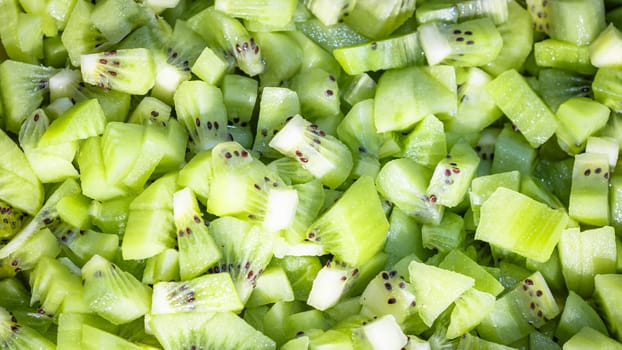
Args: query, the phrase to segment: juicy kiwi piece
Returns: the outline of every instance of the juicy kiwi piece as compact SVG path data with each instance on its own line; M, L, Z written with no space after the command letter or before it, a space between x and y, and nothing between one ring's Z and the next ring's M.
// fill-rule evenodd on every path
M112 183L107 178L102 156L101 137L94 136L89 138L82 142L77 157L77 163L81 174L80 176L82 191L86 196L99 201L104 201L120 197L128 194L127 189Z
M248 300L258 278L267 267L272 257L272 244L273 238L271 234L264 231L261 227L235 218L225 216L210 222L210 231L222 254L222 258L216 266L209 270L214 273L223 272L230 273L238 294L243 304Z
M380 169L378 154L382 141L382 137L376 131L374 123L374 103L373 99L368 99L355 104L339 124L336 131L338 136L349 148L352 154L354 163L353 176L367 175L375 177Z
M180 280L179 265L179 253L176 249L170 248L158 254L147 259L146 258L145 268L142 277L142 282L146 284L155 284L164 281L176 281Z
M479 158L473 148L467 144L460 143L453 146L448 155L437 164L435 168L426 191L426 196L431 202L440 204L449 207L455 207L462 201L467 192L470 185L471 181L475 176L479 162Z
M57 72L54 68L14 61L9 59L0 64L0 95L3 107L5 130L18 133L22 122L36 109L40 106L49 91L49 80Z
M157 98L149 96L144 96L133 111L128 119L128 123L147 124L164 124L169 120L172 111L172 107Z
M248 151L236 142L225 142L217 145L212 151L212 177L210 181L210 191L207 206L209 212L219 216L230 215L261 224L264 229L273 232L288 228L291 224L295 213L298 200L297 192L288 186L274 173L258 160L253 158Z
M179 313L151 316L147 323L162 346L166 349L208 349L237 350L273 350L277 348L274 341L252 327L241 318L233 313L229 312L219 313Z
M31 303L40 302L42 310L47 314L53 317L63 312L72 301L73 298L81 298L83 288L80 283L80 277L68 267L58 260L51 257L43 257L37 265L30 275L29 282L31 286Z
M576 293L574 291L570 290L565 302L563 310L560 317L559 323L555 331L555 335L559 340L559 342L564 343L584 327L589 327L605 335L609 335L608 331L603 320L589 303Z
M486 271L484 267L480 265L470 257L463 252L457 249L450 251L440 263L439 267L466 275L471 277L475 280L474 284L474 288L486 293L494 295L498 295L504 291L503 285L495 279L493 275Z
M389 161L382 168L378 174L376 181L379 193L384 197L393 203L406 214L413 217L420 223L440 223L443 212L443 207L430 200L425 194L426 188L432 175L431 171L408 158L401 158Z
M591 64L596 67L613 67L620 66L622 63L619 59L619 55L615 53L619 52L622 41L622 33L614 24L610 23L605 30L602 31L589 46L590 60Z
M82 326L81 333L82 338L81 345L83 350L95 350L104 347L111 349L142 350L142 347L127 340L119 336L92 326L86 324Z
M535 0L526 0L526 7L532 20L532 27L534 31L547 33L550 29L550 24L549 11L550 13L549 1Z
M538 328L543 326L547 321L556 317L561 312L553 295L541 273L537 271L523 280L509 293L505 297L513 299L516 306L528 323Z
M317 274L313 280L313 284L309 293L306 303L316 309L323 311L336 305L344 294L351 288L354 282L359 276L359 269L335 260L327 262Z
M435 252L445 253L453 249L460 248L465 245L466 237L466 232L464 228L464 219L460 215L447 211L445 211L439 224L423 224L421 230L422 243L423 247Z
M62 223L59 226L54 228L54 233L62 244L64 253L72 259L76 264L83 266L92 256L99 255L109 260L113 260L117 255L119 247L119 235L111 233L104 233L89 229L84 230Z
M112 45L100 31L95 26L91 18L95 5L89 1L83 0L76 0L72 11L68 18L65 28L61 36L61 40L68 53L68 55L72 65L77 67L80 66L81 55L88 54L109 49Z
M207 150L211 149L220 142L228 140L227 129L227 114L221 90L202 81L188 81L181 84L175 93L174 99L178 118L187 129L190 139L190 148L196 153L202 150Z
M622 323L622 315L620 305L620 297L622 294L622 278L617 274L601 274L594 277L594 293L593 298L595 302L597 310L599 312L612 336L619 341L622 339L621 327Z
M134 320L142 316L149 311L151 300L151 288L143 284L128 272L122 270L115 264L110 262L101 256L95 255L81 268L84 288L84 297L90 308L100 316L114 324L123 324Z
M409 130L414 125L428 115L433 114L440 118L444 116L451 116L455 115L457 108L455 67L441 65L429 67L412 67L390 70L383 73L379 79L376 91L374 108L375 124L378 132L397 131Z
M497 107L493 99L485 92L484 88L493 78L482 70L476 67L471 67L463 70L457 70L458 96L458 106L455 118L450 119L446 122L448 130L459 132L480 131L492 124L502 116L502 112Z
M135 49L123 49L83 55L80 58L80 67L83 81L90 84L95 85L103 89L115 90L131 94L140 95L146 94L153 86L155 82L155 66L152 54L150 50L143 48L137 48Z
M294 0L265 1L261 0L219 0L215 2L215 9L236 18L240 18L276 28L286 27L290 22L296 9L297 2Z
M83 140L93 136L102 135L106 122L106 118L102 108L97 99L89 99L77 103L60 117L52 122L42 135L39 141L39 145L41 146L62 144L71 141Z
M194 64L191 68L191 72L202 80L213 85L217 85L222 79L227 72L234 68L235 61L233 59L229 60L220 50L210 48L206 46L198 57Z
M294 293L285 271L282 267L270 265L257 280L257 284L245 306L246 307L253 307L270 304L280 301L293 301L295 298Z
M426 325L431 326L444 310L457 300L460 296L474 285L474 279L465 275L415 261L411 261L408 268L410 274L409 278L414 290L414 293L419 310L419 314Z
M35 348L45 350L50 350L55 349L55 344L33 329L29 327L19 324L16 318L8 311L4 308L0 308L0 341L8 347L23 348L25 349L30 348L30 349Z
M159 282L153 286L152 306L150 311L151 315L166 314L185 312L201 313L210 312L239 312L243 309L243 305L240 300L237 293L230 274L225 272L208 274L199 277L179 282Z
M53 257L59 254L59 245L54 236L48 228L44 228L39 230L25 240L21 246L7 256L0 260L0 266L2 266L3 274L12 276L23 271L32 270L38 262L38 260L47 257Z
M405 0L407 1L391 0L382 2L378 2L373 0L357 0L348 16L344 16L344 22L360 33L370 38L378 39L386 37L390 34L405 22L413 15L415 8L415 1Z
M188 21L189 26L202 36L207 42L210 47L217 47L236 59L237 64L240 69L250 76L254 76L263 72L264 68L261 51L254 39L239 21L211 6L191 17Z
M71 312L65 312L59 315L58 320L57 349L58 348L73 350L77 350L82 348L81 339L82 341L82 330L83 326L87 326L95 327L106 332L117 333L119 328L94 314Z
M229 124L241 127L247 127L252 117L258 95L258 82L254 79L245 76L234 74L227 74L223 79L221 86L224 101L227 111Z
M517 170L523 174L530 174L534 168L537 155L537 151L533 148L518 130L507 123L497 136L494 145L494 159L492 159L492 164L489 171L494 174Z
M353 75L369 71L373 71L384 70L394 68L401 68L410 65L422 65L424 60L424 54L419 42L419 36L417 32L364 44L355 46L339 48L334 50L333 54L342 67L348 74Z
M490 175L486 175L474 178L471 183L471 189L468 194L471 207L473 214L473 219L476 226L479 222L481 206L498 187L505 187L513 190L518 191L521 184L520 175L519 171L510 171Z
M590 78L576 73L558 69L541 69L538 74L537 92L543 99L552 111L556 111L562 103L571 98L578 97L587 97L592 89Z
M287 242L292 243L301 243L305 237L306 228L316 219L319 214L323 204L325 195L324 193L322 184L317 180L312 180L308 182L294 185L293 188L298 192L298 202L295 215L290 226L284 235Z
M154 57L156 68L156 73L155 82L150 95L161 99L168 103L172 103L174 94L180 83L191 79L191 69L206 46L206 44L202 37L192 30L186 22L181 20L177 20L171 35L165 37L161 46L157 48Z
M403 154L404 157L414 160L415 162L428 168L433 168L441 159L447 155L447 145L444 125L435 115L430 114L417 123L411 131L401 139Z
M569 199L568 212L570 217L582 223L600 226L609 224L609 203L608 199L610 170L609 169L608 158L606 155L597 153L582 153L575 156L572 171L572 180Z
M321 21L324 25L329 26L334 25L343 21L344 16L347 16L356 4L356 1L341 0L337 1L323 0L305 0L304 4L311 13Z
M611 112L606 106L586 97L576 97L568 100L561 104L557 110L556 115L559 122L559 126L556 132L557 138L561 148L570 154L576 154L583 150L588 137L592 135L605 126Z
M177 183L180 188L187 187L191 189L192 191L202 204L206 205L210 187L209 180L212 174L211 165L211 151L202 151L193 156L179 171Z
M592 86L593 94L595 100L611 108L613 112L618 112L622 111L622 101L619 96L620 86L618 80L622 74L622 70L618 68L611 68L605 67L598 69L593 79Z
M43 203L43 189L40 181L37 177L23 152L11 138L3 130L0 134L0 146L4 150L0 158L2 165L0 166L1 182L0 199L13 207L34 216Z
M506 249L539 262L546 262L550 257L568 220L568 216L562 211L549 208L546 204L541 203L515 191L500 186L482 205L480 215L480 221L475 235L476 239L485 241L500 248ZM505 235L498 235L500 227L504 228Z
M565 283L568 289L573 291L585 298L590 297L593 293L593 283L595 275L600 274L615 273L616 269L616 253L615 232L612 226L606 226L582 231L578 228L571 228L563 231L558 245L559 256Z
M31 236L46 226L52 224L58 217L56 206L60 199L68 195L80 193L80 187L76 181L72 179L66 180L54 190L34 216L29 223L25 225L19 233L13 237L9 243L0 248L0 259L4 258L15 252L17 250L27 242Z
M9 239L16 235L20 231L22 227L25 222L25 215L22 211L15 208L5 202L0 201L0 240Z
M306 301L309 295L315 277L322 267L319 258L315 256L285 256L281 259L277 258L272 258L271 265L274 266L281 267L286 274L294 294L295 300Z
M277 173L285 183L292 184L302 184L310 182L317 179L307 170L302 167L302 166L297 160L285 157L281 157L267 164L269 168Z
M606 27L604 2L600 1L593 2L573 1L548 1L548 18L549 26L547 33L551 38L568 42L578 45L589 45Z
M308 229L306 235L308 240L317 242L325 247L327 251L333 254L336 259L352 266L359 266L373 256L382 249L389 223L383 211L381 202L372 178L367 176L362 176L352 184L330 209L319 217ZM361 235L366 236L363 240Z
M492 310L496 300L494 295L471 288L462 294L455 302L455 306L450 315L450 321L446 335L446 339L453 339L468 332L477 326L483 318L487 316Z
M180 275L183 281L200 275L220 260L221 254L216 245L208 230L208 223L203 219L194 193L189 188L185 188L173 194L173 209L175 224L177 232L177 242L179 249L179 259Z
M455 24L447 24L434 22L421 25L418 30L419 37L427 62L431 65L442 63L451 64L457 66L479 66L487 64L496 59L503 46L503 40L493 21L488 18L482 18Z
M348 25L344 23L340 23L328 26L324 25L319 19L312 17L296 22L296 29L301 32L323 48L325 50L329 52L339 48L353 46L369 42L369 39Z
M161 177L150 185L146 189L133 199L129 206L129 211L125 231L121 248L124 259L144 259L155 255L175 245L175 229L173 207L173 196L176 190L176 174L172 173Z
M524 77L519 74L516 70L512 69L506 71L498 76L486 86L485 90L495 101L497 105L525 137L532 146L539 146L548 140L556 130L557 126L557 122L553 114L531 87L527 83ZM508 91L512 91L511 95Z
M273 158L278 158L281 154L268 146L274 136L286 123L290 117L300 113L301 111L299 98L296 92L287 88L275 87L265 87L262 92L260 100L257 124L257 132L254 140L253 151L258 152L262 157Z
M434 21L439 21L455 23L474 18L483 17L490 17L496 25L504 23L508 20L508 5L506 1L500 0L478 0L456 1L450 0L448 1L442 1L428 2L417 6L417 10L415 14L416 18L419 23L426 23Z
M262 53L265 64L265 70L259 75L261 85L265 87L272 86L280 86L287 82L300 70L302 60L304 53L298 42L293 38L285 33L273 32L258 32L253 35L255 35L257 43L262 49ZM283 56L283 52L288 52L287 56Z
M395 271L382 271L375 276L367 285L360 297L359 301L362 306L361 314L372 317L377 316L392 315L398 323L406 327L412 327L413 320L418 319L418 312L416 299L411 285L401 276Z
M49 127L50 121L45 112L40 109L36 109L30 117L25 120L20 129L19 136L19 143L23 150L25 155L33 170L42 183L48 183L61 182L68 178L77 178L79 174L72 163L77 151L78 143L74 141L65 142L57 145L43 146L38 145L41 137Z
M298 94L301 106L301 112L308 120L315 120L324 117L330 117L339 114L340 110L340 95L339 88L335 76L320 68L313 68L301 71L293 77L290 83L290 88Z
M289 157L298 160L302 165L325 185L331 188L335 188L341 185L350 174L353 164L352 155L346 145L333 136L329 135L314 124L306 120L301 115L296 115L278 132L270 142L269 146Z
M569 43L553 39L545 39L534 44L534 57L536 64L540 67L551 67L576 72L581 74L592 75L596 72L596 68L590 62L589 46L579 46Z
M507 3L508 11L508 19L497 27L504 43L496 59L481 68L491 75L497 75L508 69L520 69L532 50L533 42L533 33L530 29L532 25L532 21L528 12L517 1L511 1Z
M94 25L110 43L117 43L120 41L132 31L148 21L150 13L147 8L135 2L128 2L121 0L104 0L96 3L91 13L90 18Z

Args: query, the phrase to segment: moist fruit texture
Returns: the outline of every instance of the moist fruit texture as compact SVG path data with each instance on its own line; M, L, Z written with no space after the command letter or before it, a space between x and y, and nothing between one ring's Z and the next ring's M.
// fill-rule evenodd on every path
M622 349L622 126L622 0L0 0L0 349L329 350L476 349Z

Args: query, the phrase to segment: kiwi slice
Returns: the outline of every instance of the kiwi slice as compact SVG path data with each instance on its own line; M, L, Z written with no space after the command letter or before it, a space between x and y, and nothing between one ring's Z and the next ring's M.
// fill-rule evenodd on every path
M94 255L82 268L82 276L84 288L84 298L92 310L105 319L114 324L120 324L129 322L142 316L149 311L151 300L151 288L143 284L128 272L122 270L115 264L98 255Z
M115 50L83 55L80 58L80 66L83 80L87 83L98 86L103 89L122 91L131 94L142 95L148 92L154 86L156 73L153 55L150 50L143 48L137 48L135 49L125 49Z
M212 171L213 175L210 181L210 196L206 207L209 212L219 216L229 215L261 224L264 229L273 232L284 229L290 226L295 213L298 200L297 192L285 184L279 177L260 161L252 157L249 152L236 142L225 142L217 145L212 151Z
M217 47L236 59L237 64L240 69L250 76L254 76L263 72L264 66L262 59L261 49L255 40L247 31L243 25L237 20L211 6L202 11L197 13L188 20L190 27L202 36L206 41L210 47Z
M210 271L215 273L226 272L230 273L241 301L245 303L250 296L258 278L267 267L272 257L272 235L266 232L259 226L231 217L224 216L210 222L210 231L222 254L222 259Z
M225 272L208 274L192 279L181 282L159 282L153 286L152 306L150 311L151 315L166 314L172 314L182 312L204 313L209 312L239 312L243 309L243 305L239 298L230 274Z
M206 271L221 259L221 254L216 245L208 230L209 223L203 219L194 193L188 187L174 193L173 198L173 210L175 225L177 232L177 242L179 249L179 261L180 275L183 280L191 279L200 275Z
M217 144L224 141L228 141L227 128L227 116L226 107L224 103L222 92L217 88L201 81L186 81L181 84L175 93L174 98L178 120L183 124L188 132L190 139L190 148L196 153L202 150L208 150L213 148Z
M22 122L35 110L39 107L48 94L50 80L57 70L54 68L20 62L8 59L0 64L0 95L5 116L4 121L6 130L16 133L18 133Z
M55 344L33 329L29 327L19 324L17 320L10 312L3 308L0 308L0 341L4 344L10 344L10 346L14 346L22 348L33 348L49 350L55 349Z
M341 261L351 266L359 266L377 253L383 242L389 225L383 210L382 205L372 178L367 176L362 176L352 184L340 198L307 229L306 237L309 241L317 242L325 247L327 251L333 254L337 260Z
M26 215L21 211L2 201L0 201L0 239L9 239L16 235L22 227L25 222Z
M20 129L19 136L19 142L30 165L37 176L42 183L48 183L61 182L68 178L78 178L78 173L72 162L77 152L78 144L75 140L55 145L43 146L38 145L41 138L49 126L50 121L46 114L42 109L36 109L30 117L25 120Z
M342 184L350 174L353 164L351 152L343 143L333 136L328 134L319 128L317 124L312 123L297 114L278 132L270 142L269 146L289 157L298 160L302 165L325 185L331 188L335 188Z
M293 17L296 9L297 1L293 0L285 0L271 1L267 2L262 0L220 0L215 2L215 9L236 18L240 18L276 28L284 27L289 24Z
M179 313L151 316L148 324L161 345L167 349L201 349L273 350L277 348L274 341L252 327L241 318L233 313L229 312L221 312L219 313Z
M58 219L58 213L56 206L60 199L66 196L78 193L80 193L80 186L74 179L68 179L58 186L50 195L45 202L30 221L23 228L20 232L16 235L5 245L0 250L0 259L5 258L19 249L29 240L29 238L44 227L53 223Z

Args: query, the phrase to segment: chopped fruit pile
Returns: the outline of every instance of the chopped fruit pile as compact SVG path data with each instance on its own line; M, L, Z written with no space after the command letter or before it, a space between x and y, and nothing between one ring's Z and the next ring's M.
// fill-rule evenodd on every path
M118 350L219 350L622 349L622 131L622 0L0 0L0 349Z

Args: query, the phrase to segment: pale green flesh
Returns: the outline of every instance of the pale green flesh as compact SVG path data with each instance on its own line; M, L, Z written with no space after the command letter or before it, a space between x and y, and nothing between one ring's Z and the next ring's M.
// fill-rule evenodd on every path
M56 349L337 349L390 350L429 348L622 348L622 198L619 159L622 137L622 84L620 0L521 1L515 0L268 0L142 0L47 0L0 0L0 283L0 347Z

